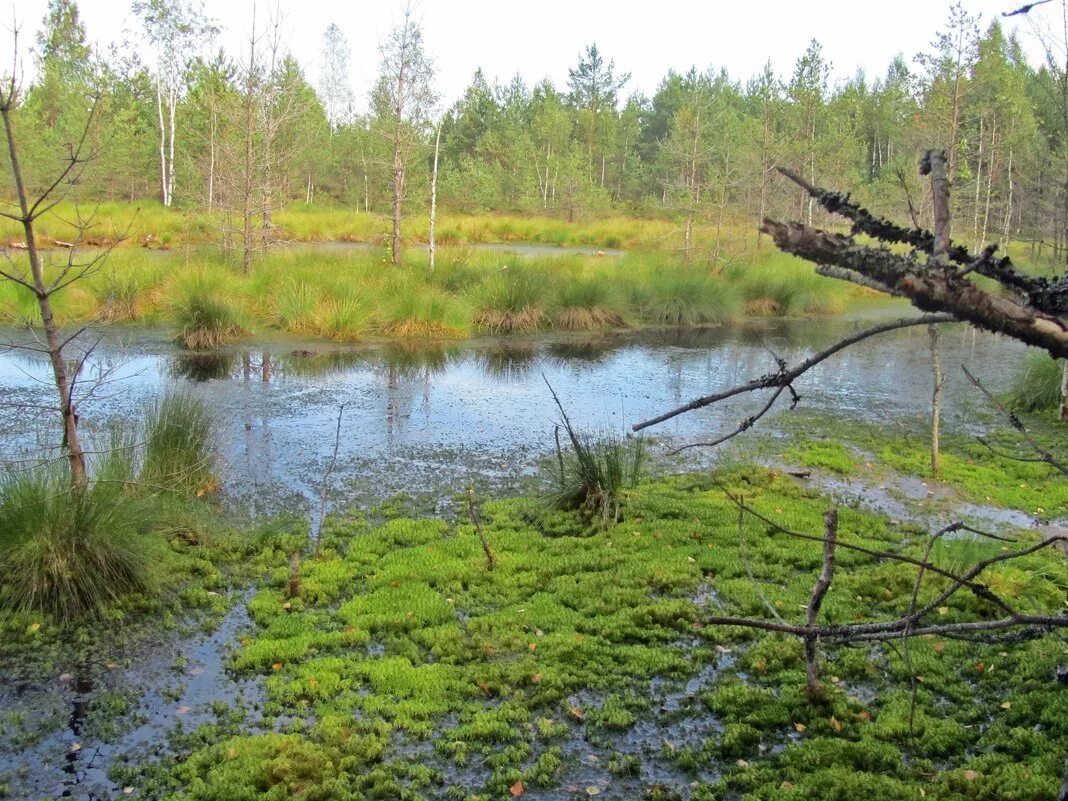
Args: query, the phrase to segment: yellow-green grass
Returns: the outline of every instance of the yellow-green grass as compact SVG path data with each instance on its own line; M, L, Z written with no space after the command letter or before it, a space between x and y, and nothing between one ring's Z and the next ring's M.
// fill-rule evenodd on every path
M135 322L177 329L177 340L191 349L215 347L253 332L267 330L346 341L372 336L403 338L456 338L478 333L504 333L543 330L596 330L640 326L696 327L727 323L747 314L797 315L836 312L863 292L853 286L814 276L809 265L785 256L763 257L752 267L735 267L722 273L663 254L529 256L464 247L440 249L435 271L428 270L426 251L408 250L400 268L391 266L376 249L306 247L281 249L259 256L249 274L221 250L192 247L169 253L118 248L84 278L56 294L53 303L60 325ZM0 324L21 325L40 322L35 297L12 282L0 282ZM59 274L59 259L47 269L50 277Z
M641 250L680 253L683 246L683 223L670 217L634 217L616 214L588 218L570 222L549 212L543 215L521 215L516 213L456 214L443 211L438 215L436 234L439 245L494 243L523 243L604 249ZM81 239L82 244L165 248L221 242L228 225L224 212L199 208L166 208L153 198L135 202L64 201L37 220L36 229L42 246L79 239L79 220L90 222ZM277 237L282 241L312 243L339 242L386 245L392 227L387 210L367 212L338 206L294 203L272 214ZM700 225L694 232L694 253L707 255L713 251L736 253L755 244L755 221L739 217L718 228ZM404 220L402 230L406 244L425 244L429 239L429 218L425 211L412 210ZM23 242L24 236L20 223L0 219L0 242Z

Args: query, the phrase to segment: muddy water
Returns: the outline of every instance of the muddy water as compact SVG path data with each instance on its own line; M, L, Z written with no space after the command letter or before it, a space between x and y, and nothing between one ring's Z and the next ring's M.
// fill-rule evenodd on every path
M792 363L870 321L836 321L755 324L695 332L660 331L592 336L521 338L449 344L374 343L345 347L320 342L274 341L259 346L239 345L208 355L180 351L157 332L134 331L123 337L111 335L92 353L80 378L83 386L102 381L78 407L83 428L105 447L109 426L132 419L165 388L180 388L203 398L215 411L226 498L244 508L264 512L284 506L314 506L333 448L340 407L345 403L337 463L330 480L334 498L375 500L400 492L428 498L447 498L473 484L479 491L506 492L524 490L552 447L555 412L545 380L556 389L573 421L580 427L618 431L690 399L774 370L773 353ZM929 406L930 373L925 330L920 328L887 334L854 347L821 365L797 383L802 408L894 425L922 415ZM55 444L53 420L39 408L50 403L47 362L31 354L11 350L0 357L0 448L5 459ZM962 411L980 402L957 366L971 364L993 388L1004 384L1022 358L1020 346L957 326L943 335L943 361L947 369L947 430L967 421ZM729 431L757 407L757 397L742 398L683 416L650 430L655 450ZM694 450L689 463L709 457ZM762 426L775 429L775 414Z

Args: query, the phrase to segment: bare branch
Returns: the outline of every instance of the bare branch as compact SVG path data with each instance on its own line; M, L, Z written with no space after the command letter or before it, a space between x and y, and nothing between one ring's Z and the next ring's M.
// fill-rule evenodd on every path
M738 395L763 389L786 387L806 372L835 354L859 342L882 333L918 325L955 322L953 315L941 314L899 320L881 324L860 331L841 340L830 347L815 354L791 369L785 369L785 365L780 365L780 370L724 391L695 399L684 405L654 418L633 425L632 430L638 431L661 423L687 412L702 408Z

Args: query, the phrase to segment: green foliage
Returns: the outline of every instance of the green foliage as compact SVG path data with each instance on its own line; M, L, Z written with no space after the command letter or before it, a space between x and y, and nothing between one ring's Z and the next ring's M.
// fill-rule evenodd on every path
M72 486L63 464L7 475L0 484L0 606L10 610L47 614L63 620L102 614L109 604L131 593L152 594L159 589L165 564L162 539L146 530L146 506L126 492L122 483L106 478L119 470L102 470L105 477L92 481L86 487Z
M1028 355L1024 367L1017 375L1005 400L1007 406L1019 411L1044 411L1058 408L1061 401L1062 374L1063 362L1053 359L1044 353L1033 353Z
M144 428L144 455L138 479L141 483L157 487L173 488L199 494L209 491L218 483L215 473L217 455L214 443L214 423L212 415L204 402L187 393L169 392L146 409Z

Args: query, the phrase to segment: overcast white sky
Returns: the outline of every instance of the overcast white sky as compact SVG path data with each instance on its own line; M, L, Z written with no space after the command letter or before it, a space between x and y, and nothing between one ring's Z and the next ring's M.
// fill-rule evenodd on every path
M618 69L633 74L623 96L638 90L650 95L668 69L726 67L734 78L748 79L770 58L779 75L788 75L809 41L817 37L833 66L833 80L845 79L861 67L872 76L882 74L893 55L901 52L909 59L927 48L946 19L952 0L898 0L886 4L862 0L764 0L658 0L654 2L565 0L416 0L416 16L423 26L426 48L436 63L438 89L446 106L460 95L479 66L491 77L507 80L518 71L530 85L547 76L561 87L586 44L595 42ZM258 0L259 19L276 1L285 20L288 43L314 84L320 67L323 31L330 22L338 23L351 46L351 80L359 105L363 107L378 66L377 44L400 17L401 0ZM80 0L79 6L91 40L102 43L123 39L123 31L138 30L128 0ZM204 8L223 30L218 42L237 53L252 18L253 0L208 1ZM1039 59L1041 52L1033 24L1044 30L1059 19L1061 2L1050 2L1031 11L1031 20L1019 16L1004 21L1007 29L1017 28L1033 59ZM969 13L981 14L983 29L995 17L1030 0L964 0ZM36 30L46 11L46 0L15 0L15 11L27 34ZM10 61L10 41L0 42L2 64Z

